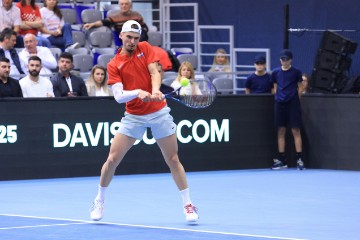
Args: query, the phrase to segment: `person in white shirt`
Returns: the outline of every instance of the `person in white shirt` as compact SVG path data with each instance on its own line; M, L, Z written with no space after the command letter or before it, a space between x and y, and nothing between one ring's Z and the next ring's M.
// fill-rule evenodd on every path
M86 81L86 86L88 94L88 96L112 96L112 93L108 86L107 81L106 70L107 69L102 66L98 65L95 65L92 69L89 77Z
M180 94L181 95L202 95L202 93L198 85L194 80L195 80L195 75L194 68L190 62L186 61L184 61L180 66L178 71L178 75L175 80L171 83L171 87L175 89L175 90L181 87ZM181 83L180 82L181 78L186 78L190 80L190 83L186 86L182 87Z
M72 33L72 29L70 24L64 22L63 16L57 4L57 0L44 0L44 6L40 10L44 26L41 30L41 36L47 38L53 46L60 48L64 51L67 48L75 48L80 47L80 44L76 42L73 42Z
M40 73L40 75L48 77L50 79L51 76L53 72L52 69L56 70L57 66L57 62L54 56L51 51L47 47L37 46L38 42L36 36L30 33L29 33L24 36L24 44L25 48L19 53L20 60L26 63L32 55L33 56L38 56L42 61L42 67ZM25 70L27 74L28 73L28 69L26 68Z
M26 97L54 97L53 86L50 80L47 78L39 76L41 68L41 59L37 56L31 56L28 61L28 65L29 75L23 78L19 81L20 85L23 95L24 99Z

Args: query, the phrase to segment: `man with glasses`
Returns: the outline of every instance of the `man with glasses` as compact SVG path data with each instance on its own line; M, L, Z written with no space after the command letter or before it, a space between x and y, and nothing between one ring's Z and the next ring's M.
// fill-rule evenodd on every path
M271 76L271 80L275 85L275 124L278 129L278 158L274 159L272 169L275 170L287 168L287 165L285 155L285 143L286 127L290 127L294 138L297 162L297 170L304 170L304 164L302 158L302 140L300 128L302 123L301 116L301 109L298 91L298 85L302 80L302 71L292 66L293 55L291 51L287 49L285 49L280 52L280 60L281 66L273 70Z

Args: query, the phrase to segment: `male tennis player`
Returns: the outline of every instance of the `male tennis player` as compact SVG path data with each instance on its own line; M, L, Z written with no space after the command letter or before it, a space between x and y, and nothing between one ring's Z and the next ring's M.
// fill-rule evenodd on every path
M133 145L137 139L141 139L147 128L149 126L156 141L172 174L174 180L181 194L183 200L184 210L187 222L194 223L198 220L197 208L191 202L184 168L179 160L176 132L176 125L173 121L173 117L169 114L170 109L162 98L162 94L159 89L161 84L161 77L157 69L157 63L159 60L155 55L150 45L146 42L139 42L141 31L141 27L139 23L133 20L128 20L123 26L120 36L124 46L118 51L116 55L107 65L109 84L113 84L112 88L115 100L119 103L126 103L126 109L125 116L121 119L121 124L112 142L108 157L101 170L100 183L98 193L90 210L92 219L96 221L102 219L103 215L105 195L106 190L109 185L117 167L120 163L127 152Z

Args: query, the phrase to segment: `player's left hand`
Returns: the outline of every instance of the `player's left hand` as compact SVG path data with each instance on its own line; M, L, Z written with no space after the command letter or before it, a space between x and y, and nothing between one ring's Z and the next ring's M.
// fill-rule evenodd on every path
M159 90L155 90L152 92L151 99L152 101L156 101L158 102L163 100L163 95L161 91Z

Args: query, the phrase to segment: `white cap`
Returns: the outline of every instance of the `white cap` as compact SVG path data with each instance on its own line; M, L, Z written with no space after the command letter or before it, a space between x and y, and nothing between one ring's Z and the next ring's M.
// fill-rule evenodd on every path
M121 32L123 33L124 32L134 32L140 34L141 34L141 27L139 23L133 20L130 20L126 21L123 25ZM136 25L137 27L138 28L134 28L133 25Z

